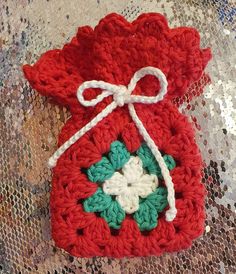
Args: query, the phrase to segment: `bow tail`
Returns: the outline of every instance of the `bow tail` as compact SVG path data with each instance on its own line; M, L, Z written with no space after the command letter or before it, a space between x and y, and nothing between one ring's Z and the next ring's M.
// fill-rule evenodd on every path
M141 135L152 152L158 163L161 169L162 175L165 181L168 193L167 198L169 204L169 208L166 212L166 220L168 221L172 221L176 216L177 212L175 204L175 194L173 182L168 169L162 156L155 143L147 131L142 122L139 118L137 114L133 104L128 104L129 112Z
M110 104L104 109L87 124L82 128L78 131L65 142L62 146L58 148L56 152L49 158L48 165L51 168L55 167L58 160L63 153L72 145L78 140L86 133L94 127L107 116L114 111L115 108L117 108L117 106L116 102L113 102Z

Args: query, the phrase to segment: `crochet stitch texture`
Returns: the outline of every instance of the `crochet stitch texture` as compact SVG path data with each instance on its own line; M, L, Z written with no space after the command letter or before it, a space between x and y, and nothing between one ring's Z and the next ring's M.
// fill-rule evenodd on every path
M162 187L157 187L159 183L157 177L162 178L161 170L156 160L155 160L149 148L144 143L136 153L138 155L142 155L142 161L140 156L130 156L125 146L120 141L116 141L111 144L110 152L108 154L108 160L105 155L102 160L90 167L87 171L88 178L93 182L100 183L104 181L103 173L107 174L106 170L112 170L109 174L108 178L98 189L95 194L86 199L83 204L86 212L101 212L100 216L104 218L110 227L118 229L123 221L126 215L134 213L133 217L141 230L149 230L157 226L158 213L162 212L167 205L167 190ZM171 170L175 167L175 160L169 155L164 155L164 156L168 169ZM148 159L153 161L151 166L155 167L148 171L149 175L147 173L147 161ZM91 168L96 175L91 177L90 172ZM119 161L123 159L123 155L126 155L125 160ZM114 171L121 168L121 170Z
M205 215L204 210L204 198L205 190L201 182L201 172L202 162L198 147L195 142L193 129L185 116L179 112L173 101L187 94L189 87L200 79L211 56L210 49L200 49L200 38L198 32L192 28L182 27L170 29L165 18L156 12L141 15L131 23L118 14L110 14L101 20L94 30L88 26L79 28L76 36L60 50L51 50L43 54L34 66L24 65L23 70L32 87L43 95L51 97L59 104L69 107L72 115L63 128L59 137L58 146L62 145L76 132L88 123L112 101L111 95L93 107L84 107L77 101L76 94L77 89L85 80L101 80L114 84L127 85L135 72L143 67L152 66L160 69L166 76L168 83L168 95L160 102L151 105L135 104L136 111L143 124L161 152L169 170L174 184L176 201L177 215L173 221L167 222L163 213L167 208L165 184L154 158L145 145L125 105L116 109L65 151L58 161L53 173L51 196L50 200L52 235L56 245L78 257L105 256L115 257L159 255L165 252L177 251L190 246L193 240L203 233ZM136 157L141 160L143 170L159 179L149 196L139 198L139 209L126 214L119 201L105 191L99 184L107 185L118 169L120 174L129 161ZM157 79L152 76L147 76L140 80L133 94L155 96L160 87ZM97 96L101 91L97 89L89 89L84 92L87 100ZM91 203L93 195L99 203ZM141 199L148 199L149 206L145 205L146 201Z

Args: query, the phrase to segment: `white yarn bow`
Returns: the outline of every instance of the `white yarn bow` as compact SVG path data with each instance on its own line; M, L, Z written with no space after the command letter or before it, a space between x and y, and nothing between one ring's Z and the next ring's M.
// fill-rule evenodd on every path
M57 161L64 152L87 132L95 126L116 108L121 107L125 104L128 104L128 110L141 135L155 157L160 167L168 192L167 199L169 204L169 208L166 212L166 220L171 221L175 218L177 211L175 205L175 195L173 183L168 169L162 156L155 143L147 131L142 122L137 115L133 103L151 104L156 103L162 100L167 92L167 86L168 84L165 76L161 70L157 68L149 66L140 69L134 74L128 86L111 84L103 81L99 81L95 80L87 81L81 84L77 91L77 97L80 103L85 106L94 106L105 98L112 95L113 97L113 101L86 125L78 131L56 151L50 159L48 163L51 168L56 165ZM158 95L154 96L148 96L132 95L138 81L146 75L152 75L159 79L161 89ZM85 100L83 95L84 91L89 88L98 88L102 89L102 93L92 100Z

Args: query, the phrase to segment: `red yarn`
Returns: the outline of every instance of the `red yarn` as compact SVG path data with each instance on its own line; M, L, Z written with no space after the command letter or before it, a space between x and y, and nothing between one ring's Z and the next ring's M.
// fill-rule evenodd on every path
M205 190L201 182L201 171L202 163L200 153L194 139L194 132L187 118L179 112L173 102L182 103L178 100L188 93L189 87L199 80L207 63L211 57L210 49L200 49L200 38L196 29L183 27L172 29L168 27L166 19L162 15L154 13L147 13L140 16L130 24L122 16L115 14L108 15L100 21L94 30L87 26L79 28L76 36L60 50L51 50L42 55L38 62L34 66L24 65L23 70L32 87L44 95L51 97L60 104L69 106L72 116L63 128L59 138L59 146L69 139L72 135L86 124L110 102L113 98L106 98L95 107L84 107L79 104L76 97L76 91L80 84L87 80L101 80L117 84L127 85L134 73L139 69L146 66L153 66L162 70L165 74L168 81L168 94L161 103L150 105L135 105L137 113L152 138L162 152L173 156L178 165L171 172L176 194L177 215L173 222L166 222L164 214L159 216L157 227L148 232L141 232L133 219L128 217L123 221L120 231L115 231L110 228L104 219L93 213L84 212L82 201L97 191L97 185L91 183L83 172L83 168L87 168L101 159L102 155L108 152L112 142L118 139L122 139L130 152L134 152L140 147L142 139L128 113L126 106L117 109L81 138L62 155L53 171L52 190L50 199L52 226L52 236L58 246L79 257L102 256L110 256L114 257L158 255L166 251L177 251L190 246L192 241L203 232L205 215L204 210L204 198ZM159 83L150 75L141 80L135 90L134 94L154 95L159 88ZM86 98L93 98L100 91L91 89L86 92Z

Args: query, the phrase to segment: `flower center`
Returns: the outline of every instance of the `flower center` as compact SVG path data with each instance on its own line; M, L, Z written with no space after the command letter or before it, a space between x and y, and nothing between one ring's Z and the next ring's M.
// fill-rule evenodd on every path
M156 175L150 174L146 174L143 168L142 160L137 156L131 156L127 163L123 166L121 172L115 172L112 177L104 182L103 187L103 191L107 194L115 196L121 207L126 213L131 214L137 211L139 207L139 197L144 198L156 190L156 188L158 185L158 180Z

